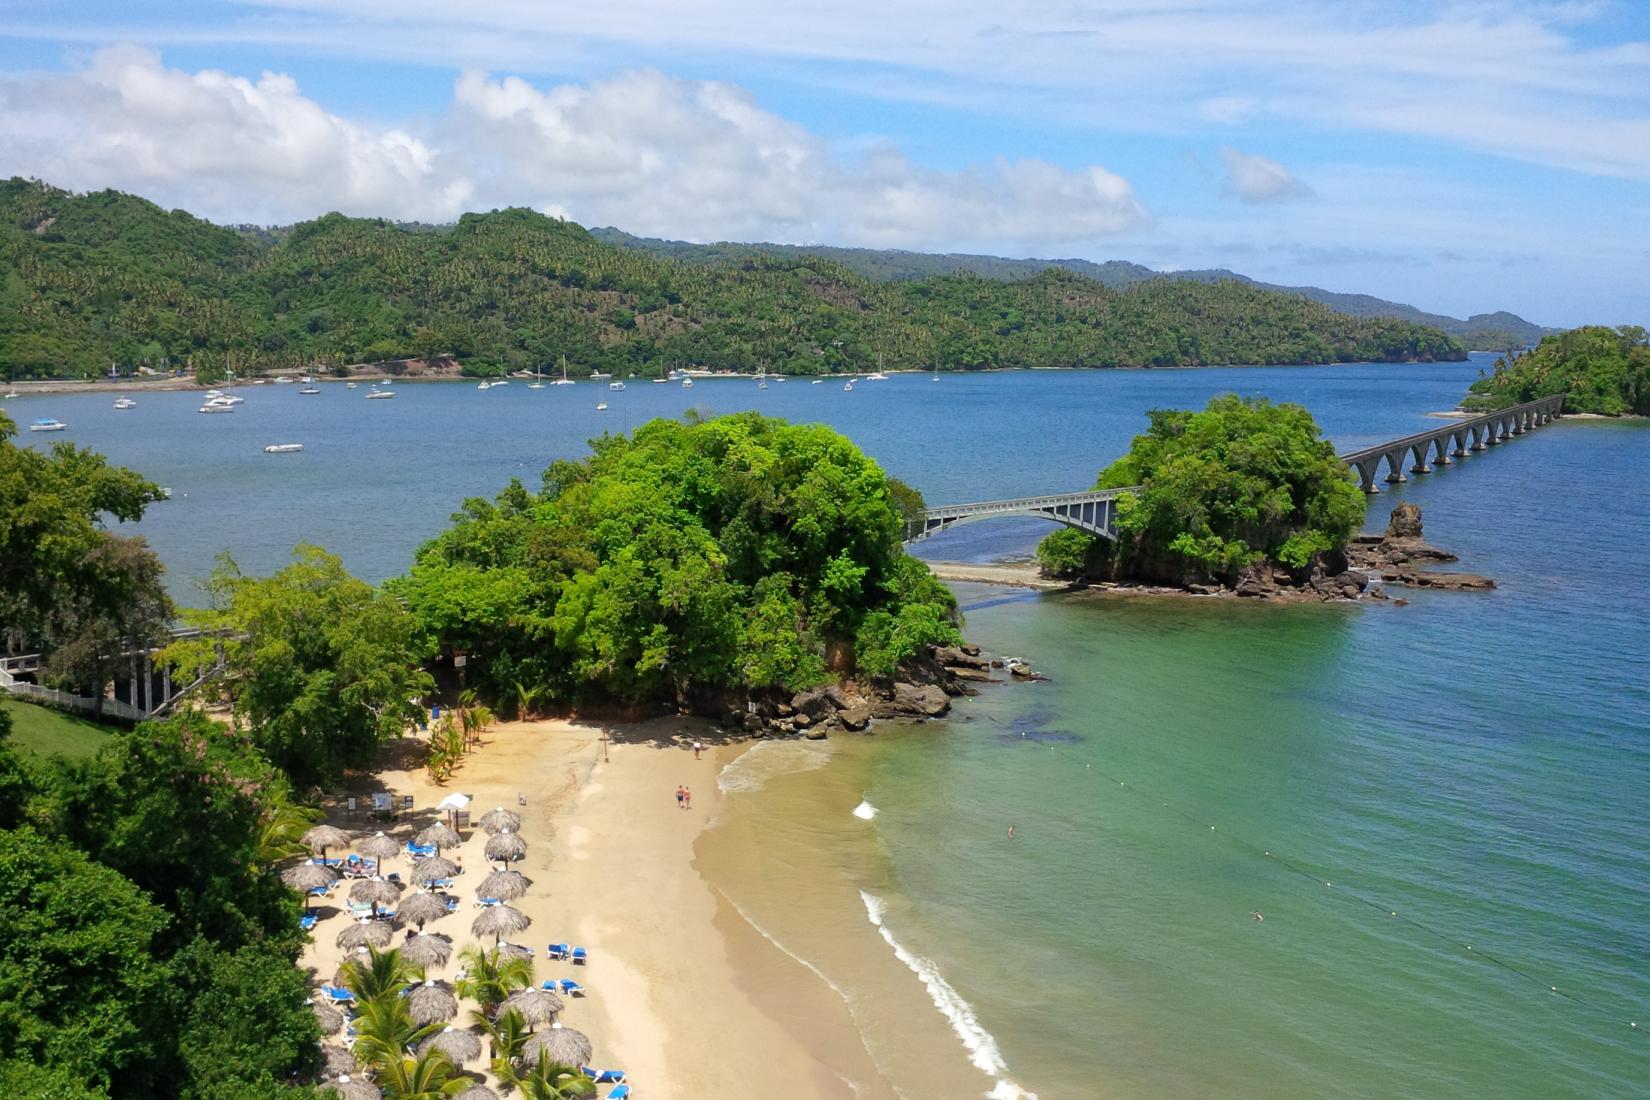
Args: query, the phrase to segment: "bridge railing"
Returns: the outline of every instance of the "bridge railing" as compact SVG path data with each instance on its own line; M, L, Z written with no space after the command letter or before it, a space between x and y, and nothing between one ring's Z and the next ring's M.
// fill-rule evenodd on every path
M1457 432L1492 423L1526 412L1544 411L1549 407L1562 405L1564 395L1560 394L1523 403L1480 415L1456 419L1432 429L1339 455L1339 460L1348 465L1450 435Z
M1122 494L1139 491L1140 487L1132 486L1109 489L969 503L926 509L924 515L928 518L942 518L962 512L974 513L1000 511L1034 510L1039 508L1113 500Z

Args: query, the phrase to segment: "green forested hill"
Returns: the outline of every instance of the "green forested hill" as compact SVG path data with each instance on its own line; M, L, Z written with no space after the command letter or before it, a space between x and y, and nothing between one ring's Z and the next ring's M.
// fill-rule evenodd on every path
M1389 318L1348 316L1320 304L1238 282L1147 281L1121 290L1058 268L1012 283L959 274L896 282L874 281L815 255L747 256L720 263L683 263L601 243L581 227L520 209L466 215L451 227L410 227L331 214L266 236L234 231L115 192L79 195L16 178L0 186L0 368L11 377L99 374L110 366L188 362L210 370L231 361L239 372L451 353L478 375L553 363L564 353L573 370L657 374L674 364L812 373L888 368L1147 366L1463 358L1465 346L1432 328Z

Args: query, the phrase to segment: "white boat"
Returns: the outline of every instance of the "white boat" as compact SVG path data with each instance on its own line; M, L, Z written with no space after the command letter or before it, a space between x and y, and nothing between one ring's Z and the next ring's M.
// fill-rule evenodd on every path
M854 380L850 380L845 383L843 388L845 392L851 392L854 388Z
M303 376L298 380L302 383L308 385L314 383L314 378L310 376Z
M888 380L888 376L879 370L867 375L865 381Z
M821 384L826 380L822 378L817 378L812 380L811 384L816 385Z
M19 397L19 394L14 391L13 392L9 392L4 395L4 399L13 399Z
M220 390L214 389L210 389L203 395L205 399L211 400L212 399L222 398L224 395Z
M666 378L655 378L650 380L654 384L667 384L672 379Z
M263 449L264 453L271 454L275 454L294 453L303 451L303 444L299 443L287 443L285 444L278 444L266 445Z
M931 382L938 383L940 380L937 363L934 368L932 377L931 378Z
M609 407L607 402L599 402L596 407L596 411L606 411Z
M198 412L205 414L230 413L235 412L235 407L231 404L214 401L210 401L199 407Z
M551 385L561 386L576 384L567 376L567 366L565 360L565 356L561 356L562 378L553 381Z
M113 408L117 410L125 410L135 408L137 404L135 400L125 396L122 396L113 403Z
M319 394L321 390L317 387L312 385L308 385L300 388L298 393L302 395L310 395Z
M395 397L394 391L386 389L379 389L375 388L366 395L366 399L391 399Z
M608 387L610 391L622 391L626 389L626 384L622 381L613 381L609 383Z
M351 381L346 384L348 389L352 390L357 388L357 382Z
M29 430L33 432L46 432L66 430L67 425L53 418L40 418L31 423Z
M476 388L480 391L486 391L492 387L492 383L486 380L482 380Z
M758 383L758 390L764 390L768 389L768 383L766 379L761 379Z
M294 381L290 377L282 376L274 379L275 384L290 384Z
M692 388L694 384L692 377L683 377L681 380L681 384L683 388Z
M494 380L491 384L492 388L498 388L506 386L509 384L507 380L500 379L498 380Z
M589 376L593 380L602 380L609 379L612 377L610 373L598 372L594 372Z
M533 377L534 381L528 384L528 389L542 389L545 385L542 380L542 372L536 365Z

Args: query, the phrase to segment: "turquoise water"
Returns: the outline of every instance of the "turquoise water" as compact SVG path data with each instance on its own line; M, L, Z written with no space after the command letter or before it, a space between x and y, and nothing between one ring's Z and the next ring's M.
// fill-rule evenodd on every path
M890 935L936 966L994 1039L1009 1077L1042 1096L1650 1096L1650 686L1650 598L1644 583L1650 426L1566 421L1375 499L1373 525L1401 498L1424 505L1428 536L1501 584L1492 594L1411 593L1409 606L1265 608L1201 601L1142 603L965 590L971 636L993 651L1029 657L1052 681L991 691L959 707L957 720L863 743L850 762L878 816L863 826L882 856L873 882ZM1425 411L1450 407L1479 364L1063 373L898 378L856 386L703 381L692 390L642 384L615 395L593 386L480 393L463 386L402 386L395 402L368 402L336 385L304 398L291 387L257 387L234 416L200 417L190 395L141 395L138 410L114 413L111 394L12 400L13 417L57 416L71 425L62 436L141 469L176 492L142 524L182 590L226 548L251 570L276 567L300 538L322 543L367 577L393 576L461 501L582 451L583 439L696 406L713 413L747 407L836 425L936 503L1086 487L1155 406L1191 406L1224 389L1305 402L1343 448L1420 429ZM983 559L1026 552L1043 526L1007 520L964 527L922 547L936 557ZM263 456L264 443L304 442L302 455Z

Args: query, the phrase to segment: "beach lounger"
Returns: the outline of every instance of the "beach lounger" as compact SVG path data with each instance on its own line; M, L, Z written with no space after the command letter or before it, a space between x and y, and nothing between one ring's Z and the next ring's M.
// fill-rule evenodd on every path
M543 988L570 996L584 996L585 990L582 984L572 979L564 978L559 980L553 979L543 982Z
M317 924L320 917L314 913L307 913L301 917L299 924L302 931L308 932L313 930Z
M311 858L310 862L317 865L326 866L338 866L345 861L341 858L325 858L317 856Z
M450 877L445 879L433 880L426 884L431 888L437 890L449 889L453 887L453 881ZM456 901L454 907L456 909Z
M330 885L311 887L307 892L310 897L320 897L329 896L331 889Z
M584 947L576 947L572 949L570 956L571 962L576 965L582 965L588 963L588 953Z
M436 855L438 850L435 845L427 845L421 846L409 841L406 845L406 850L414 860L432 857Z
M553 959L559 959L564 960L569 957L569 948L567 944L563 943L554 943L547 946L547 957Z
M624 1082L625 1074L623 1070L610 1069L596 1070L589 1067L582 1067L582 1072L598 1084L620 1084Z
M503 900L497 898L485 897L479 897L474 903L475 908L490 908L502 905L504 904Z
M631 1087L627 1084L621 1084L608 1093L608 1100L629 1100L632 1094Z
M455 897L444 897L449 913L456 912L459 907L459 900Z
M347 910L353 915L360 916L371 916L375 911L374 906L369 902L361 902L350 900L346 902Z
M321 995L330 1003L336 1004L354 1001L354 994L346 988L339 988L323 984L320 988Z

